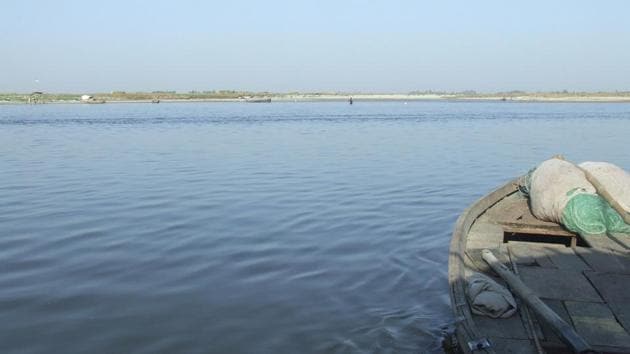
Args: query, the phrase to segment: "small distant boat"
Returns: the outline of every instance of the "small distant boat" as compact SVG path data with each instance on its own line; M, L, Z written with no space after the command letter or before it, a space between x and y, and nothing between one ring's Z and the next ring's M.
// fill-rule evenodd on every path
M158 99L154 99L150 102L156 104L160 103L160 100Z
M267 97L263 97L259 98L253 97L254 98L249 98L245 99L245 102L252 103L271 103L271 98Z
M80 97L82 103L93 104L102 104L106 102L104 99L95 99L93 96L89 95L82 95L81 98Z
M106 103L106 101L102 99L94 99L90 100L84 101L84 103L91 104L102 104Z

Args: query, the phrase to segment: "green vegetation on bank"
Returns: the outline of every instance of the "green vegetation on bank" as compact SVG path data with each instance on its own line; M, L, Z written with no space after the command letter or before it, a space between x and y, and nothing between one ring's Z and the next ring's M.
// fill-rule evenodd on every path
M251 92L227 90L220 90L218 91L192 91L184 93L180 93L173 91L135 92L115 91L108 93L50 93L44 92L40 94L36 93L0 93L0 102L21 103L27 103L36 96L38 101L43 103L62 102L80 102L82 94L92 96L95 100L116 101L149 101L157 99L162 100L207 100L236 99L257 96L269 96L273 94L266 92Z
M439 99L484 100L554 101L630 101L630 91L594 92L572 91L530 92L516 90L512 91L489 93L483 93L470 90L457 92L434 91L430 90L422 91L414 91L404 94L345 92L260 92L225 90L215 90L211 91L191 91L187 92L165 91L137 92L113 91L109 93L49 93L45 92L25 93L0 93L0 103L66 103L81 102L81 96L86 94L92 96L94 100L103 100L109 102L125 102L162 100L168 101L227 100L237 100L255 97L270 97L277 100L345 100L349 96L362 99L388 100Z

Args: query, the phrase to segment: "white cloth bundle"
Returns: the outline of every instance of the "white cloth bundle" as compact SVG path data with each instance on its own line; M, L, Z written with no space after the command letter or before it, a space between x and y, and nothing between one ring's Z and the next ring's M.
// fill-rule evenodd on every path
M539 165L533 173L530 180L530 202L532 214L541 220L561 223L563 211L569 199L577 194L596 194L596 189L586 178L585 174L580 168L569 162L556 158L545 161Z
M483 315L493 318L507 318L511 316L516 312L517 306L514 298L510 292L504 287L499 284L492 279L480 273L474 273L468 280L468 285L466 290L466 294L471 305L472 312L476 314Z

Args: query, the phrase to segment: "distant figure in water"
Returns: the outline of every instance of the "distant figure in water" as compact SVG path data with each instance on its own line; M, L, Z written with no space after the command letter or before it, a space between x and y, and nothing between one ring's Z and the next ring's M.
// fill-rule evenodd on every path
M353 104L353 100L351 96L349 99L349 104L352 105Z

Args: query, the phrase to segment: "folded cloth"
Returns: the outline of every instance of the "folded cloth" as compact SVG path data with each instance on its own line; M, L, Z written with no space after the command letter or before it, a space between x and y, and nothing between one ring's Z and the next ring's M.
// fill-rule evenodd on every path
M507 318L511 316L515 313L517 308L515 300L510 291L487 276L480 273L474 273L468 280L468 285L466 290L466 294L471 305L473 314L484 315L493 318Z

